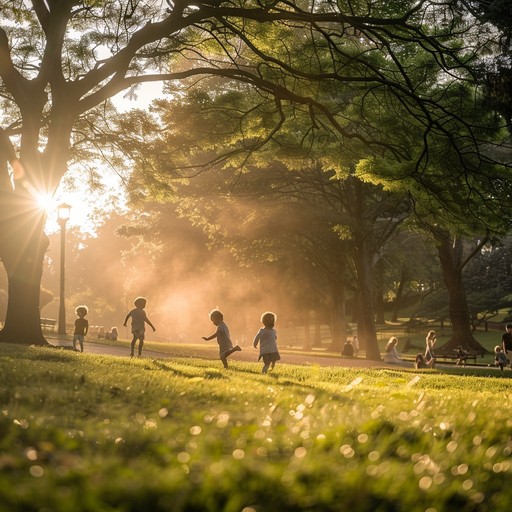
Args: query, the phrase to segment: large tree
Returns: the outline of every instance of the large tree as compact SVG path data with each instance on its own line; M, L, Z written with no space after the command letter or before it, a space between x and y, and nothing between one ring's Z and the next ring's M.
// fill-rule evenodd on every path
M512 181L506 164L500 164L500 160L510 161L510 149L498 151L492 146L481 145L479 155L470 150L459 153L438 133L432 134L430 146L426 152L422 142L422 135L417 131L404 131L405 123L396 123L395 127L405 140L409 140L411 151L419 151L417 161L423 160L423 165L417 166L405 161L401 163L378 156L362 163L360 167L362 177L381 184L391 190L407 191L413 202L418 224L425 230L434 242L438 255L448 298L448 310L453 332L445 346L438 349L450 352L460 345L473 352L484 353L484 349L473 336L471 325L470 310L465 291L463 271L471 257L477 254L485 243L509 232L512 221L511 209ZM478 137L507 138L506 121L493 110L483 90L469 83L460 83L445 91L442 83L435 81L430 85L432 94L443 94L445 106L453 112L458 111L461 118L475 120L471 127L459 127L453 136L459 138L469 135ZM467 248L469 239L476 240L468 252Z
M388 90L403 103L405 114L424 120L425 150L431 130L445 136L455 152L462 153L472 147L477 154L479 142L467 129L461 137L451 135L465 120L449 112L439 99L426 95L410 72L405 43L425 55L425 61L444 72L446 85L472 76L467 72L474 56L485 43L484 35L464 47L458 44L461 32L478 29L469 17L460 17L456 5L403 0L398 3L351 1L309 3L280 2L178 1L165 4L160 0L95 2L71 0L0 1L0 76L4 126L16 148L25 170L11 181L2 169L0 197L0 257L8 275L9 297L5 325L0 334L0 342L46 344L39 325L39 290L43 257L48 243L43 231L45 216L37 203L37 194L54 194L71 163L91 159L109 131L109 98L145 82L176 81L208 75L249 83L275 99L277 112L283 113L282 104L293 104L311 115L311 131L323 126L335 131L341 143L354 139L365 145L390 151L398 157L407 158L397 141L380 139L379 131L347 116L347 108L358 108L345 102L338 111L332 111L321 101L330 91L339 97L339 85ZM303 53L288 52L289 40L305 49Z

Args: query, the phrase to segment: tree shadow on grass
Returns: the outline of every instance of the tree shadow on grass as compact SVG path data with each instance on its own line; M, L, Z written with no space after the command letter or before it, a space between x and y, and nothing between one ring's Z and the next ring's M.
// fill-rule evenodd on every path
M167 363L162 360L157 359L153 359L151 362L152 366L159 370L167 372L171 372L177 376L179 376L190 379L194 379L200 377L206 379L221 379L225 378L224 373L219 369L211 368L207 368L202 371L200 375L196 372L193 374L173 367L172 363Z

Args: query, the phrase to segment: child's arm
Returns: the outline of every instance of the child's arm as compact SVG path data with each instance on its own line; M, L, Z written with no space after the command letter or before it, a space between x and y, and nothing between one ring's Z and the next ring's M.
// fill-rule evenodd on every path
M202 337L203 340L208 341L213 339L217 337L217 330L215 333L210 336L206 337Z
M156 331L155 327L153 325L149 319L149 318L146 317L145 320L146 323L151 326L154 332Z
M131 313L128 313L126 316L126 317L123 323L123 326L126 326L127 324L127 322L131 315Z
M87 335L89 327L89 323L86 319L85 323L84 334L84 336Z
M253 347L257 349L258 343L260 340L260 332L258 332L255 337L253 341Z

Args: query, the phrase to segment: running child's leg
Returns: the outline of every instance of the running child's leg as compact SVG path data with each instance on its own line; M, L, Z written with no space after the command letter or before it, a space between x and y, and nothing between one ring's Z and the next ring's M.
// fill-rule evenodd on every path
M231 355L233 353L237 351L241 351L242 350L240 346L239 345L235 345L234 347L225 353L225 357L227 357Z
M133 357L134 355L135 346L137 339L138 339L136 334L134 334L131 343L131 352L130 356Z
M140 357L142 353L142 350L144 342L144 338L142 337L139 338L138 352L138 356Z
M227 356L225 357L221 357L221 360L223 364L224 368L228 368Z

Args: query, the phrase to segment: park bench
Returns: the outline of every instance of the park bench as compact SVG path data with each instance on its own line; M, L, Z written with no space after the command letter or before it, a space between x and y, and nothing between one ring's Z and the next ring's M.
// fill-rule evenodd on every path
M441 353L436 352L436 361L443 362L452 361L456 362L455 361L459 359L457 355L455 353L451 354ZM471 353L467 353L466 358L466 363L470 360L472 360L474 365L475 363L476 365L476 360L478 356L478 354ZM484 357L482 356L480 355L480 357Z
M50 332L54 332L57 321L56 319L44 318L40 318L40 324L44 332L45 331Z
M459 359L455 353L451 354L439 353L436 350L436 361L439 363L454 363ZM477 357L483 357L482 355L473 353L469 353L466 357L466 364L477 364ZM402 356L402 360L414 362L414 359L410 356Z

